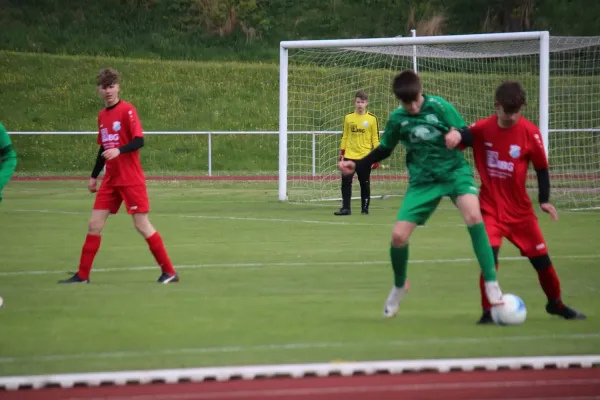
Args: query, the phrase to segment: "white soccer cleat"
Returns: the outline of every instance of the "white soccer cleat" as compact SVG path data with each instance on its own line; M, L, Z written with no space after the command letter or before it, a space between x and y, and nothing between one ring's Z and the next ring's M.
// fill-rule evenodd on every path
M395 317L397 313L399 308L399 304L407 287L406 283L403 288L398 288L393 286L386 300L384 308L384 317L389 318Z
M486 295L490 304L493 306L498 306L504 304L503 298L503 294L501 290L497 281L491 281L489 282L485 282L485 287Z

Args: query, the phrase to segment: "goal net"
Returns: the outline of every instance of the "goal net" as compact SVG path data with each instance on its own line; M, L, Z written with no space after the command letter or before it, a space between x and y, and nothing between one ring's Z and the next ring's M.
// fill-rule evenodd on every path
M549 37L547 32L372 39L281 42L280 95L280 132L279 199L295 201L340 200L340 175L337 169L344 115L353 111L353 96L360 88L369 94L369 111L378 116L382 131L389 114L399 105L390 89L393 76L405 69L414 69L422 76L424 92L442 96L455 105L469 124L494 112L494 90L505 79L520 80L527 93L527 106L522 114L539 125L546 147L551 167L552 187L552 201L558 205L571 208L590 208L600 206L600 37ZM372 198L403 195L408 181L404 148L399 145L391 157L372 173ZM535 174L532 169L528 184L532 191L538 189ZM360 194L355 179L354 198ZM467 150L467 157L472 164L471 153Z

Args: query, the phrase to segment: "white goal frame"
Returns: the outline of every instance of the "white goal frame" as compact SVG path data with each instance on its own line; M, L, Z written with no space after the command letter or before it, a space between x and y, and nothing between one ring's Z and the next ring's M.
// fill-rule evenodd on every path
M446 44L530 40L539 40L540 81L539 90L539 120L538 125L542 135L545 149L548 157L549 133L549 91L550 69L550 35L548 31L536 31L532 32L502 33L459 35L379 38L363 39L280 41L279 127L279 159L278 198L282 201L287 200L288 178L288 135L294 132L288 132L288 50L306 48L347 48L373 46L416 45ZM412 56L416 67L417 63L416 56Z

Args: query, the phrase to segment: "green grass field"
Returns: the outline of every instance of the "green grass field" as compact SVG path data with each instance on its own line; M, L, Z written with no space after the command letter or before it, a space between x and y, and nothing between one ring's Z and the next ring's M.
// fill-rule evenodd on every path
M143 239L133 230L130 218L124 212L109 219L90 285L62 286L55 283L76 268L93 198L85 189L85 182L11 182L0 209L2 257L0 292L7 306L0 310L0 375L30 374L203 366L357 360L576 354L594 354L600 347L600 271L597 266L600 255L597 245L600 212L562 213L559 223L551 223L546 215L540 217L554 261L561 278L565 301L589 315L587 321L569 322L549 316L544 311L545 299L532 268L510 244L502 250L500 281L505 292L521 295L528 307L528 321L520 327L474 326L479 315L478 272L466 231L456 211L445 201L426 227L418 229L412 241L409 274L412 286L396 319L382 319L382 304L391 286L392 276L388 261L389 236L400 198L373 201L370 216L333 217L337 203L294 204L277 202L275 183L193 183L177 182L149 183L153 219L183 280L179 284L162 286L155 283L159 273Z

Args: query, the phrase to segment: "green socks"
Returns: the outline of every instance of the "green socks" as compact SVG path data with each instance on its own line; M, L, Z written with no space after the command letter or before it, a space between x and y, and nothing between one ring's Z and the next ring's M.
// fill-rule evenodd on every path
M402 248L390 246L390 253L393 271L394 273L394 283L395 287L400 288L404 287L406 281L407 275L408 251L408 244ZM492 263L492 269L494 269L493 261Z
M475 225L468 226L468 230L471 237L473 247L485 282L496 281L496 274L494 256L483 222L481 222Z

